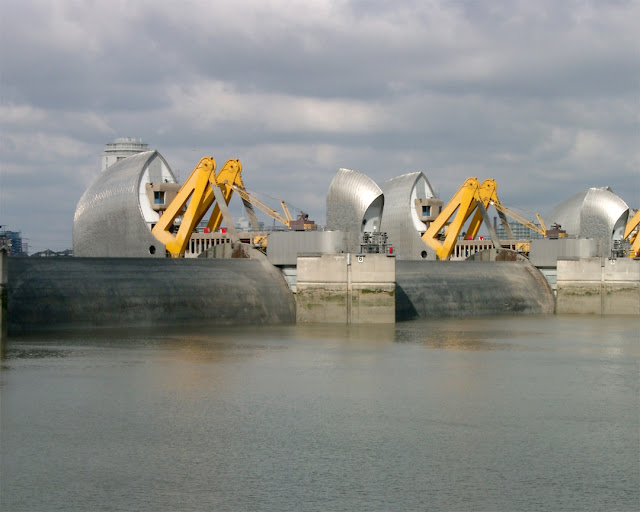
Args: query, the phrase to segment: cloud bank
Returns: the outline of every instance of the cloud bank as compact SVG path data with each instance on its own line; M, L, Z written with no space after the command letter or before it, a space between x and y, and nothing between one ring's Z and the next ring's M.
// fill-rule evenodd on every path
M640 3L623 1L401 1L392 3L373 1L233 1L29 1L7 0L0 15L0 131L0 224L22 232L32 250L70 248L73 213L78 199L98 171L104 144L120 136L140 137L163 155L183 181L203 155L212 155L220 164L229 158L240 158L247 188L293 203L323 224L326 193L332 177L340 166L357 169L379 182L406 172L422 170L446 202L468 176L497 179L499 196L505 204L545 214L566 197L592 186L609 186L634 208L640 207L640 159L638 139L640 40L637 35Z

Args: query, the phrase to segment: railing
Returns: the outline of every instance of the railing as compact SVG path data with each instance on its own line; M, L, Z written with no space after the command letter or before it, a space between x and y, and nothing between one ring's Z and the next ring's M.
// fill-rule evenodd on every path
M451 255L450 260L453 261L458 260L458 261L467 259L470 256L481 251L494 248L492 241L490 240L458 240ZM518 245L526 241L522 240L503 240L499 242L501 248L506 249L516 250Z
M388 241L388 236L386 232L376 232L372 233L367 232L363 233L360 245L360 253L376 253L387 254L389 246Z

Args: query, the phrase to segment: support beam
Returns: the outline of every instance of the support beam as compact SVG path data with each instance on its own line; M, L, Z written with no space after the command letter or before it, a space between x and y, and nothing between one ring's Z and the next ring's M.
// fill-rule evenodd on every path
M233 243L239 242L239 237L235 228L232 217L230 213L225 200L222 192L220 188L216 185L212 185L212 188L216 202L216 204L219 209L226 224L227 230L229 237Z
M497 209L498 215L506 232L507 238L509 240L514 240L515 238L513 232L506 216L500 209Z
M242 200L243 205L248 216L253 230L256 231L260 231L259 223L254 209L252 204L243 197Z
M494 247L498 252L502 248L496 231L493 226L490 218L484 205L481 201L477 201L477 206L478 210L481 214L484 221L489 231L491 240Z

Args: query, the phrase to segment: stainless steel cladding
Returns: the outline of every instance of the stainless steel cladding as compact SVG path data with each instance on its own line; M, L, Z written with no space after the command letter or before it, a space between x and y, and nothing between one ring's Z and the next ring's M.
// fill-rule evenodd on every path
M361 233L366 232L380 231L380 221L384 205L384 200L381 189L374 181L364 174L354 170L341 168L334 177L328 190L326 204L327 230L347 232L347 246L349 252L359 252Z
M380 230L388 233L388 240L393 249L397 259L411 260L422 259L435 259L435 253L424 242L420 237L426 230L426 226L421 220L418 210L420 199L434 198L434 192L423 172L413 172L390 179L381 185L385 200L385 208Z
M611 252L612 238L620 238L627 218L629 206L608 187L594 187L574 195L557 206L544 220L548 228L555 223L559 224L569 237L587 238L600 240L603 255L607 255Z
M151 233L151 227L159 219L159 214L152 206L146 188L147 183L176 183L176 179L163 157L156 151L148 151L122 159L97 175L78 202L74 216L73 231L73 255L80 257L165 257L165 248Z

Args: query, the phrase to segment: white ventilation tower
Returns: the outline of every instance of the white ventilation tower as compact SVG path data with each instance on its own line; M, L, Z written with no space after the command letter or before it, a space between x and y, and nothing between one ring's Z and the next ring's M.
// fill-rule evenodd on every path
M120 160L132 155L147 151L149 151L148 144L142 143L142 139L127 137L117 138L114 142L105 145L105 150L102 156L102 165L101 170L103 171Z

